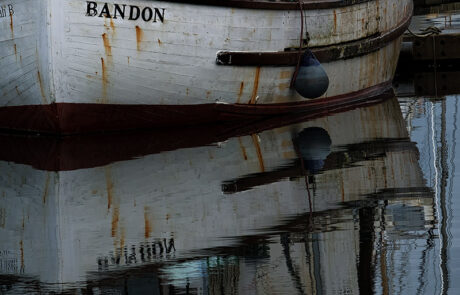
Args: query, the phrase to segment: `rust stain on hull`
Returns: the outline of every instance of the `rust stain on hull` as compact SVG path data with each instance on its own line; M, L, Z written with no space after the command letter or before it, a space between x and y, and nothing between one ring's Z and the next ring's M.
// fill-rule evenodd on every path
M244 81L242 81L240 85L240 87L238 95L237 103L241 103L240 102L243 92L244 88L245 84L244 86Z
M152 231L152 227L151 223L149 219L149 214L150 210L149 207L145 207L144 210L144 236L145 238L149 238Z
M238 137L239 144L241 149L244 160L248 160L248 158L247 154L246 149L243 144L241 138L242 137Z
M114 206L112 214L111 229L111 235L112 237L116 237L117 232L119 223L119 210L118 206Z
M17 46L18 45L14 44L14 51L16 58L16 62L17 60Z
M265 172L265 167L262 153L261 148L259 143L259 139L257 134L252 134L251 136L253 140L253 141L256 151L259 163L261 171L261 172Z
M140 51L141 49L141 44L143 36L143 32L141 28L138 26L135 27L136 31L136 37L137 51Z
M120 249L123 249L125 245L125 229L122 227L120 231L121 231L120 238Z
M280 74L280 79L289 79L291 78L293 74L292 71L281 71Z
M283 91L290 88L290 83L280 83L278 86L279 90Z
M337 14L335 10L333 11L334 15L334 25L333 29L334 28L333 32L335 33L337 30Z
M112 49L110 45L110 43L108 39L108 37L106 33L103 33L102 35L104 47L105 48L105 52L107 57L112 56Z
M24 268L24 249L23 240L21 240L19 244L20 246L20 256L21 270L25 269Z
M47 104L47 101L43 85L41 76L40 71L37 71L37 75L40 89L42 98L42 102L43 104Z
M261 68L259 65L256 69L255 75L254 79L253 90L250 101L249 100L248 104L255 104L256 102L257 95L259 86L260 76L260 72Z
M10 13L10 26L11 36L13 40L14 38L14 30L13 19L13 15L14 14Z
M50 174L48 171L45 183L45 186L42 198L43 204L46 204L47 197L48 195L50 179Z
M6 209L4 208L0 208L0 228L5 228L6 222Z
M112 18L110 18L110 26L112 30L112 35L114 36L116 33L116 29Z
M113 183L111 177L111 172L109 168L107 168L105 172L106 180L107 198L107 209L110 210L113 199Z
M102 78L102 103L107 103L107 83L108 85L107 72L106 65L103 57L102 59L101 57Z

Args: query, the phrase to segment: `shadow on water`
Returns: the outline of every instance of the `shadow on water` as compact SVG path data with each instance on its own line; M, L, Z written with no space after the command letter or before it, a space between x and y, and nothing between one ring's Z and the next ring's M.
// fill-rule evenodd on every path
M285 294L429 293L436 289L436 282L427 280L435 262L437 211L433 192L425 180L419 149L410 139L397 98L391 97L375 104L320 117L310 114L230 126L162 131L134 134L60 138L3 136L0 157L0 292L7 294L38 292L105 294L247 294L262 293Z

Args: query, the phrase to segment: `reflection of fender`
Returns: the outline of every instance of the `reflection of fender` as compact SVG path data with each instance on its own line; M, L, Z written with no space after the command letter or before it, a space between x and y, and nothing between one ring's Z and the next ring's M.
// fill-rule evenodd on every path
M331 152L331 146L332 142L330 137L327 131L322 128L316 127L311 127L305 129L298 134L294 139L294 144L298 147L300 155L304 161L305 169L312 173L315 173L323 168L325 160Z
M310 176L319 172L350 167L361 161L368 161L374 159L385 157L386 153L393 152L410 151L419 154L415 144L408 138L400 138L389 140L377 140L348 145L338 146L340 150L331 152L331 148L327 141L329 135L324 129L313 127L302 130L293 141L299 145L299 151L303 158L305 168ZM301 164L298 159L286 165L276 168L270 171L242 176L239 178L222 182L222 191L227 194L231 194L251 189L255 187L272 183L285 179L292 179L304 176L303 175ZM316 138L316 140L311 140L311 138ZM317 145L316 149L313 145ZM307 139L310 135L310 140ZM324 148L320 149L321 145Z

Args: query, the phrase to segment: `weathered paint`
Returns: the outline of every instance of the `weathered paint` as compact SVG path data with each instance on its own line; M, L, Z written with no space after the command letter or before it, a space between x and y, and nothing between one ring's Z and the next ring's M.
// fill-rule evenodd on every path
M102 36L104 46L105 50L105 53L107 57L112 56L112 49L110 45L110 43L108 37L106 33L103 33Z
M253 84L253 88L251 98L248 104L256 104L256 101L258 94L259 87L261 67L257 67L255 71Z
M250 137L252 137L253 144L255 148L256 155L259 163L260 168L260 172L264 172L265 170L265 165L263 156L262 151L259 140L260 140L259 136L256 134L254 134Z
M14 31L13 18L13 14L10 14L10 24L11 38L14 39Z
M110 167L107 167L105 171L106 186L107 196L107 210L110 210L113 200L113 187L114 187L111 175L111 171Z
M46 204L47 197L48 197L50 181L50 175L48 172L46 179L44 190L42 197L42 200L43 204Z
M114 206L112 210L111 230L111 237L116 237L118 231L119 221L119 210L118 206Z
M244 160L247 161L248 159L248 158L245 146L243 144L241 137L238 137L238 139L240 147L242 154Z
M150 238L150 236L152 231L152 227L149 215L150 213L150 209L147 205L144 209L144 236L146 239Z
M135 26L136 34L136 39L137 51L141 51L141 44L143 37L143 33L142 29L138 26Z
M37 71L37 78L39 83L40 91L42 98L42 103L45 104L47 103L46 95L45 92L41 76L40 71Z
M107 101L107 93L108 83L108 79L107 74L108 76L107 70L107 66L103 57L101 57L101 62L102 84L102 100L99 102L104 103L108 102Z
M240 88L238 94L238 98L236 103L240 103L242 95L243 95L244 87L245 85L243 80L240 85Z

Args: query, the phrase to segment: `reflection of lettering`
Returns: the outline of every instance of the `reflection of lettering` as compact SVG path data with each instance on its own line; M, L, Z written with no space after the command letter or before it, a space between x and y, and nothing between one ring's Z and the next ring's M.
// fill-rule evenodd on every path
M155 23L159 21L164 24L165 8L154 8L146 7L142 8L138 6L132 5L127 6L126 4L116 4L110 5L105 2L101 9L95 1L87 1L86 16L96 17L94 16L103 17L116 19L119 17L124 20L127 16L129 20L138 20L140 17L143 21L148 22L152 21ZM111 10L110 7L114 7Z
M12 4L5 5L1 6L0 7L0 18L3 18L9 16L13 16L14 14L14 8Z
M20 269L18 260L17 255L18 254L14 252L9 250L0 250L0 273L7 274L17 274L22 273L25 271L22 269Z
M166 239L143 243L138 246L133 245L130 247L125 247L121 249L117 249L114 253L110 252L108 256L100 257L98 259L98 266L100 271L108 270L110 266L131 265L159 260L165 258L169 258L170 255L176 251L173 238L168 240Z
M6 212L5 208L0 208L0 227L5 227L6 219Z

